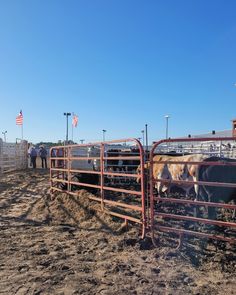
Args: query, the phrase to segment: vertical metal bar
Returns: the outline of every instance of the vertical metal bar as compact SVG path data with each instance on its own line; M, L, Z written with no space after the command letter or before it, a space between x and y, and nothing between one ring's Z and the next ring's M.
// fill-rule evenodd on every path
M146 140L146 151L148 151L148 131L147 126L149 125L145 124L145 128Z
M170 117L166 116L166 139L168 139L168 118Z
M67 158L66 160L67 154L67 150L66 146L64 146L64 150L63 155L64 159L63 160L63 168L66 169L67 167L66 168ZM66 173L67 172L63 171L63 179L66 180Z
M104 188L103 190L104 184L104 143L101 143L100 150L100 187L101 203L101 209L104 210Z
M50 156L49 160L49 164L50 178L50 193L53 185L52 180L52 169L51 171L52 167L52 163L51 165L52 157L52 148L50 148L49 155Z
M70 160L71 156L71 147L68 147L67 150L67 169L68 185L68 192L71 192L71 182L70 184L71 180L71 175L70 171L71 167L71 158Z
M150 157L149 159L150 163L149 172L150 192L149 199L150 197L150 224L151 236L153 244L156 246L154 231L154 206L153 183L153 153L154 149L152 147L152 150L150 152Z
M66 144L68 144L68 114L66 114Z
M141 191L142 195L141 195L142 213L142 238L146 237L145 236L146 226L147 221L146 218L146 208L145 204L146 200L145 183L144 168L144 150L141 144L138 140L136 140L139 148L140 158L141 177Z

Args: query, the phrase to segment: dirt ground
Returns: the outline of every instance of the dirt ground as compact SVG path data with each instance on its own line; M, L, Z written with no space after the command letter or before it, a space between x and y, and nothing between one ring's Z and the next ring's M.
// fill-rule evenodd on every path
M159 246L154 248L149 238L141 240L139 234L139 228L132 226L125 232L121 221L95 211L100 205L88 201L87 197L89 193L84 190L80 190L77 197L70 197L64 194L49 196L49 176L47 171L38 169L22 172L10 173L0 176L0 294L118 294L216 294L236 294L236 284L235 280L236 266L236 256L235 247L225 244L217 244L190 239L185 241L181 250L175 248L177 244L175 240L169 236L161 235Z

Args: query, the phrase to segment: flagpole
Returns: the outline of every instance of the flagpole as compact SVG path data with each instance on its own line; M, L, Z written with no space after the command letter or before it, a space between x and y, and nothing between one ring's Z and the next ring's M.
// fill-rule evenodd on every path
M73 141L73 131L74 127L72 123L72 125L72 143Z
M23 141L23 124L22 122L21 129L21 135Z

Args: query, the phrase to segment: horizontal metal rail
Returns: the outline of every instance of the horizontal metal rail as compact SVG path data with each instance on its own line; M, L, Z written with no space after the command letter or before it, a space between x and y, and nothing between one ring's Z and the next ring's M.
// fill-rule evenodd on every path
M153 179L154 182L160 182L168 184L176 184L193 185L202 185L218 187L223 187L236 188L236 184L235 183L231 183L213 182L197 181L179 180L161 179L157 178L159 179Z
M93 188L100 188L100 185L89 184L87 183L82 183L78 182L70 181L63 179L57 179L53 178L52 181L54 182L58 182L66 184L72 184L80 186L88 187ZM64 190L61 189L62 192L66 192L68 191Z
M72 181L70 181L66 182L74 185L75 185L87 187L94 188L100 188L101 186L100 185L96 185L92 184L84 183Z
M126 204L127 203L115 202L117 201L107 200L105 198L104 203L106 203L110 205L117 206L125 208L134 210L138 211L142 211L142 208L138 206ZM88 198L95 201L101 202L101 199L97 197L95 197L89 196ZM78 194L73 192L70 192L70 194L72 194L76 196L78 196Z
M52 178L52 181L57 182L69 184L73 184L74 185L87 187L94 188L101 188L101 186L100 185L96 185L92 184L78 182L65 180L66 179L60 179ZM136 191L123 189L111 187L103 186L103 189L106 190L118 192L122 192L124 193L138 195L142 195L140 191Z
M236 223L234 222L227 222L215 220L200 218L188 216L182 215L171 214L156 212L158 217L173 219L183 220L188 221L198 222L206 224L208 224L220 226L232 227L236 228Z
M106 172L104 172L104 175L111 176L117 176L128 177L132 178L130 177L135 178L140 177L140 175L136 174L132 174L120 173Z
M186 205L204 206L209 207L215 207L228 209L232 209L232 210L236 209L236 205L226 204L222 203L208 202L201 201L187 200L182 199L170 198L154 197L154 200L161 202L172 203L178 203Z
M51 171L59 171L64 172L69 170L65 168L64 168L51 168Z
M100 160L100 157L90 157L92 156L88 157L87 156L85 157L80 156L78 157L74 157L76 156L72 157L71 156L66 159L71 160L75 160L73 161L79 160L83 161L84 160Z
M120 156L116 157L104 157L103 159L107 161L112 160L138 160L136 161L140 160L140 157L136 156Z
M161 231L173 233L181 235L188 235L195 236L201 238L218 240L227 242L232 243L236 243L236 239L219 235L213 234L209 234L201 232L193 231L189 230L181 229L170 227L158 225L155 225L155 229L156 228Z
M104 170L103 174L109 176L116 176L129 177L136 178L140 176L137 174L129 174L123 173L109 172L105 172ZM101 173L100 171L90 170L82 170L70 169L69 171L72 173L77 173L92 174L96 174L100 175ZM51 168L52 171L63 171L68 172L68 169L56 168Z
M104 188L103 186L104 190L114 191L117 192L121 192L133 195L140 195L141 197L142 193L139 191L129 190L117 188L104 186Z
M159 164L174 164L193 165L210 166L236 166L236 162L232 162L220 161L214 162L204 161L200 162L186 161L152 161L152 163Z
M105 208L104 211L104 212L117 217L122 218L126 220L130 220L131 221L142 225L143 223L143 221L137 218L132 217L127 215L120 214L113 211L109 210Z
M76 173L91 174L96 174L100 175L102 173L100 171L92 170L82 170L70 169L69 171L72 173ZM68 172L68 169L67 170Z

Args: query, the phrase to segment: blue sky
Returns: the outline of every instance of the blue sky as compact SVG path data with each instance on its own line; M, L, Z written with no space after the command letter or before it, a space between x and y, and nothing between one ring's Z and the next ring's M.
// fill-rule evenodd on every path
M204 133L213 130L231 129L231 119L236 117L236 46L236 1L212 0L151 0L147 1L135 0L74 0L65 1L54 0L16 1L0 0L0 120L1 132L7 130L7 140L12 141L21 136L20 127L15 125L15 117L22 108L24 117L24 137L30 141L55 141L65 138L65 118L62 112L76 112L79 117L79 123L74 133L74 140L84 139L90 141L102 139L102 129L107 129L106 138L110 140L129 137L141 137L141 130L148 124L150 141L165 137L165 115L169 113L169 136L176 137Z

